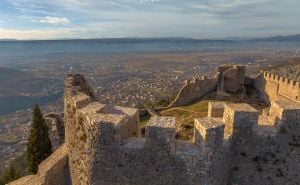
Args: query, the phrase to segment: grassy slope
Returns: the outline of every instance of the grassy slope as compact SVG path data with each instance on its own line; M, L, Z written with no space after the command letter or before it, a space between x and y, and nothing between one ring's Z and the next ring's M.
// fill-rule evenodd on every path
M188 106L177 107L173 108L160 112L162 116L172 116L176 117L177 138L179 139L186 140L191 140L193 136L194 120L194 119L203 117L207 116L208 110L208 102L214 101L212 100L203 100Z
M164 116L175 116L176 118L177 138L180 139L187 140L191 140L193 135L193 131L194 119L196 118L205 117L207 114L208 101L201 101L199 102L189 106L177 107L167 110L160 112Z
M256 96L252 96L258 93L256 92L251 92L251 88L246 91L250 94L248 94L248 98L244 99L242 99L238 97L222 98L223 99L210 98L210 100L202 100L191 105L171 108L160 112L161 116L168 116L175 117L176 119L176 125L177 137L178 139L187 140L192 140L193 137L194 121L195 118L199 118L207 116L208 110L208 102L217 101L222 101L226 103L247 103L254 107L255 108L260 111L267 106ZM141 128L144 128L150 118L150 116L146 117L141 118Z
M213 101L211 100L203 100L191 105L187 106L176 107L166 110L159 112L163 116L171 116L176 118L177 137L178 139L187 140L191 140L193 135L194 119L197 118L204 117L207 115L208 107L208 102ZM148 117L142 117L140 121L142 122L140 123L142 128L146 125L150 118L150 116L146 116Z

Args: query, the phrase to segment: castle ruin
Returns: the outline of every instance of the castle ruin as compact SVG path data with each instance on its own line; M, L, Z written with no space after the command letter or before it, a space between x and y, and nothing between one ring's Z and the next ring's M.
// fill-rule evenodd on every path
M61 114L51 112L44 115L45 122L47 125L49 129L49 137L52 145L52 149L55 151L58 147L64 143L64 135L65 137L64 130L64 126L63 115Z
M295 81L278 75L272 74L268 72L264 71L266 72L261 73L255 80L254 84L256 88L260 91L261 96L265 101L269 103L274 100L283 99L285 99L293 101L300 103L300 82Z
M243 95L245 90L244 88L245 74L245 66L241 65L219 65L217 73L213 77L209 77L205 76L192 78L194 80L186 80L183 86L180 90L175 99L167 108L178 106L183 106L198 100L202 98L206 95L212 92L216 91L218 96L224 96L228 97L232 94L238 94Z
M175 139L175 118L171 117L152 116L146 127L146 138L140 138L138 109L116 106L106 105L99 103L92 90L82 75L68 75L65 81L64 108L65 142L52 155L40 164L38 174L24 177L9 184L12 185L131 185L280 185L286 184L293 185L300 184L300 104L289 99L271 99L271 105L268 111L261 115L257 110L247 104L227 104L220 102L210 103L208 117L195 119L193 141L183 141ZM226 83L227 73L222 73L221 83L225 90L230 86ZM240 81L234 84L236 92L241 91ZM228 77L238 73L228 73Z

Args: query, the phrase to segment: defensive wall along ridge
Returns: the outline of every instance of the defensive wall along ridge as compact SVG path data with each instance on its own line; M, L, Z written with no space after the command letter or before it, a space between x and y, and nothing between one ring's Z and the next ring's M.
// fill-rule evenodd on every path
M230 96L233 94L245 95L245 85L252 86L259 90L261 96L264 101L269 104L273 100L286 99L300 103L300 82L295 81L278 75L272 74L268 72L263 72L254 79L249 77L245 76L245 66L241 65L220 65L216 74L212 77L203 76L201 77L195 77L191 80L186 80L183 86L178 93L176 97L167 108L179 106L183 106L194 102L201 99L209 93L216 92L218 96Z
M266 71L262 73L255 79L255 86L260 92L265 101L270 102L273 100L283 99L287 99L300 103L300 82L289 79L278 75L272 74Z
M296 184L300 182L300 177L298 173L300 169L300 148L296 146L300 143L300 105L290 100L277 100L272 102L269 112L264 115L259 115L258 111L247 104L227 104L219 102L209 104L209 115L205 118L195 119L193 141L189 142L175 139L176 130L174 117L167 117L153 116L147 124L145 138L140 137L138 109L100 104L82 75L69 75L65 82L64 107L65 137L65 143L53 154L47 160L41 164L37 175L25 177L9 184L14 184L53 185L153 185L223 185L228 184L255 185L268 185ZM281 169L280 177L276 176L272 170ZM285 163L277 161L282 158L286 159ZM293 137L293 141L289 142L289 137Z
M203 76L201 77L194 77L193 80L186 80L183 86L178 93L175 99L167 108L186 105L202 98L206 95L214 91L216 91L218 95L223 96L230 96L230 94L244 94L245 66L241 65L220 65L217 70L217 73L212 77Z
M208 78L207 76L202 76L201 78L197 77L196 77L192 80L187 80L185 81L183 86L178 93L174 101L172 101L170 105L167 107L173 107L185 105L194 101L198 100L202 97L215 90L217 86L217 77Z

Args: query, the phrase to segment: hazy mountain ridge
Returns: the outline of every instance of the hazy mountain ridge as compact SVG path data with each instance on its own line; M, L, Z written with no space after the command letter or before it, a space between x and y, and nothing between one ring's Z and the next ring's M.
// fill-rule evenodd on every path
M295 34L297 35L281 36L266 37L260 38L256 38L236 37L220 38L202 39L183 37L160 37L146 38L148 37L142 38L135 37L129 38L131 37L125 38L127 37L121 38L103 38L81 39L76 39L78 38L70 39L55 39L49 40L45 39L35 40L29 40L7 39L0 39L0 42L41 42L45 41L50 42L57 42L61 41L66 42L67 41L75 42L90 41L106 43L143 43L168 42L172 43L181 42L189 42L193 43L210 42L236 42L257 41L300 41L300 34Z
M297 35L285 36L278 36L266 38L258 39L251 40L254 41L267 41L265 42L272 41L285 41L296 42L300 42L300 34L295 34Z

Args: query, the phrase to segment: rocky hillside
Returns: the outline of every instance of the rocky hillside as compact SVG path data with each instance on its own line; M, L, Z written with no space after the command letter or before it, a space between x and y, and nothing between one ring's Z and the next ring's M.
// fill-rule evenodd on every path
M299 59L294 62L287 64L283 64L274 68L270 69L269 68L269 72L286 77L290 79L297 80L295 81L300 81L300 59Z

